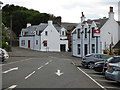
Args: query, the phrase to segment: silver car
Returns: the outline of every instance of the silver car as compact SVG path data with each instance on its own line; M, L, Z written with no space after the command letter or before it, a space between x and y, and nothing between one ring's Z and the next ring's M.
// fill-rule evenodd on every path
M115 63L110 63L109 62L108 67L105 73L105 78L108 79L114 80L118 82L120 82L120 56L116 56L115 55L114 60L119 62Z

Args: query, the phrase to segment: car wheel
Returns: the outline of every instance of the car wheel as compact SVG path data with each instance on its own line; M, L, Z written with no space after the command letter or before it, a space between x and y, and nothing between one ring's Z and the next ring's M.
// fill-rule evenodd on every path
M88 65L87 65L89 69L93 69L94 67L94 63L88 63Z

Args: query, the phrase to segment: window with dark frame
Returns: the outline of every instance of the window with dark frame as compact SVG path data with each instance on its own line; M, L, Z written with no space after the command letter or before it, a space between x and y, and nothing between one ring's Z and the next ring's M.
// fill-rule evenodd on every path
M92 53L95 53L95 44L92 44Z
M78 49L78 55L80 55L80 44L77 45Z
M87 28L85 28L85 38L87 38Z
M25 44L25 40L21 40L21 46L24 46Z
M64 35L64 31L62 31L62 35Z
M46 30L45 33L46 37L48 34L48 32Z
M77 33L79 39L80 37L80 29L78 29L78 35Z
M45 47L47 46L47 41L45 41L43 42Z
M36 45L38 45L38 40L36 40Z
M94 38L94 29L96 28L92 27L92 38Z

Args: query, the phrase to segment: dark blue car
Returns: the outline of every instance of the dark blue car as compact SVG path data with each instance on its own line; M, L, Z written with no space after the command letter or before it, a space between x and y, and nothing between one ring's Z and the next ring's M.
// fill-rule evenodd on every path
M94 67L94 63L101 61L104 61L111 57L110 55L102 54L88 54L90 55L86 55L85 58L84 56L82 62L81 63L83 67L91 69Z

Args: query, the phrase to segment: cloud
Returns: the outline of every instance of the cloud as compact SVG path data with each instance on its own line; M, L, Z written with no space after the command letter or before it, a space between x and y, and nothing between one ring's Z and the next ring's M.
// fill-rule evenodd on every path
M83 11L86 17L86 19L99 18L101 18L105 16L108 17L109 7L112 6L114 7L115 17L117 20L117 13L118 11L117 4L119 0L0 0L6 4L8 3L9 4L13 4L22 6L26 7L30 9L34 9L40 11L41 13L43 12L53 14L56 16L62 16L62 21L65 22L78 22L76 23L80 22L81 12Z

